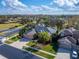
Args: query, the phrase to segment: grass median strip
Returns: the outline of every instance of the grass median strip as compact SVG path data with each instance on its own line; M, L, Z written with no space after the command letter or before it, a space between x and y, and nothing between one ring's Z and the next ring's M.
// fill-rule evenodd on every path
M44 53L37 50L32 49L28 47L25 47L24 49L33 53L39 55L48 59L54 59L54 56L49 55Z
M16 36L11 38L10 39L5 41L5 43L10 44L14 42L19 40L20 39Z

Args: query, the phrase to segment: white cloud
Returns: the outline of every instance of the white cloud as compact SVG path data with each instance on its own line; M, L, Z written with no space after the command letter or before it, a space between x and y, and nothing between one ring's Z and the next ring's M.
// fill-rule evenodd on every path
M53 2L59 5L59 6L63 6L65 4L64 0L56 0Z
M38 11L42 11L43 10L41 6L38 6L32 5L31 8L32 9L38 12Z
M3 6L5 6L15 9L23 10L27 8L27 6L18 0L3 0L2 2Z
M41 5L41 7L45 10L53 10L53 8L46 5Z
M72 7L76 7L76 3L77 5L79 2L79 0L54 0L53 2L57 4L57 5L61 7L64 6Z
M32 5L31 8L32 9L36 11L53 11L54 9L52 7L45 5L36 6Z
M71 10L71 11L77 10L77 12L79 7L76 7L77 4L79 3L79 0L52 0L52 2L51 3L49 3L49 5L43 5L43 4L39 5L39 6L36 6L36 5L31 5L28 7L29 6L23 3L20 0L2 0L1 4L4 6L4 10L3 10L4 12L2 12L7 14L29 14L30 12L31 14L40 13L43 14L44 12L45 14L48 13L48 14L52 14L57 12L62 12L65 11L65 9L66 9L67 11L70 11ZM60 8L60 7L64 7L64 8ZM68 9L67 7L69 7ZM73 7L75 7L74 9ZM66 8L64 9L64 8ZM1 13L1 11L0 12ZM6 7L6 8L5 8ZM0 9L1 10L1 9ZM6 10L6 11L5 11Z

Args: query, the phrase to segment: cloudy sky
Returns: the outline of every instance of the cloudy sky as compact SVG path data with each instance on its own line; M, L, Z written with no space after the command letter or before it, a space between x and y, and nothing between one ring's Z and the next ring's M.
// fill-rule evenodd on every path
M0 0L0 15L13 14L49 14L50 16L50 14L54 15L55 14L60 14L58 15L63 14L69 14L67 15L71 14L75 14L79 15L79 0Z

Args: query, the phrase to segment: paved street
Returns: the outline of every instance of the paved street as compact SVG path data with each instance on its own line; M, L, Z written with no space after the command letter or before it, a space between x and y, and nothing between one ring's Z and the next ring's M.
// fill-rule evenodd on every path
M11 36L19 32L20 28L14 28L16 29L11 29L3 32L6 33L2 36L8 37L6 36Z
M17 48L4 44L0 46L0 59L42 59L34 55L30 54L27 52L23 51L19 49L18 50L18 45L17 43ZM20 46L21 46L21 45L20 44Z

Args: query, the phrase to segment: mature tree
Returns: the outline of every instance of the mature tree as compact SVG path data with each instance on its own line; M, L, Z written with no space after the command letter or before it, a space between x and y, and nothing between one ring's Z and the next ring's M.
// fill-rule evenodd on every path
M51 40L51 36L47 33L49 32L39 32L38 35L38 42L43 43L45 44L50 42Z
M23 37L23 35L26 31L28 28L26 27L24 27L20 30L19 35L21 37Z
M38 38L38 33L37 33L33 35L33 40L37 40Z
M64 21L60 20L57 20L56 23L57 31L57 35L59 32L63 27Z

